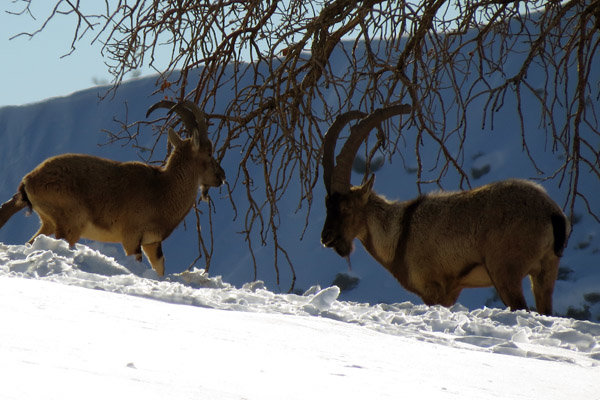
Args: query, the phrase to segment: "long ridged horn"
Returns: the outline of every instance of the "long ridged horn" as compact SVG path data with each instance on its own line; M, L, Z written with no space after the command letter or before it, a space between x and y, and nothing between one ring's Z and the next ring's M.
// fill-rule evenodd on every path
M170 110L173 107L178 103L168 100L161 100L154 104L147 110L146 114L146 118L148 118L150 114L159 108L166 108Z
M323 154L322 158L323 172L323 178L327 193L331 195L331 189L333 172L335 167L334 160L335 146L340 132L344 126L354 119L364 118L366 114L360 111L354 110L338 115L333 123L327 131L323 139Z
M361 144L368 136L372 129L376 127L385 120L399 114L407 114L411 113L412 107L408 104L398 104L375 110L367 116L362 119L355 125L351 129L350 135L344 144L339 154L336 158L336 161L331 178L331 192L337 192L344 193L348 192L351 186L351 175L352 165L357 152Z
M182 107L178 107L179 103L174 102L169 100L161 100L153 105L149 108L146 114L146 118L154 111L160 108L167 108L170 115L174 111L176 112L184 124L187 131L191 134L196 128L196 124L195 119L192 113L188 110Z
M188 99L178 103L168 100L161 100L150 107L146 114L146 118L154 111L159 108L167 108L169 113L176 112L184 124L187 130L190 134L196 145L203 147L212 146L208 136L207 126L204 112L193 102Z
M179 103L171 109L181 115L180 110L185 110L191 113L193 117L195 124L196 130L191 131L193 140L201 147L206 147L208 146L212 148L212 143L208 137L208 130L206 120L206 116L203 110L200 109L197 104L189 100L184 100L183 102Z

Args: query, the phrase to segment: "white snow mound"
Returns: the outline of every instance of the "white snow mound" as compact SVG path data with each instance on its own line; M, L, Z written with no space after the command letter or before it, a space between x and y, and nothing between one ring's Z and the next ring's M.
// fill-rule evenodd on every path
M340 289L335 286L322 289L316 285L302 295L292 294L276 294L266 289L262 282L251 282L239 289L223 282L221 277L209 277L201 268L160 278L141 264L127 268L109 257L80 243L71 249L66 242L40 235L32 245L7 245L0 243L0 276L38 279L76 286L142 297L166 302L224 310L321 317L362 326L387 334L413 338L420 341L455 347L536 359L573 363L587 367L600 367L600 324L563 318L541 316L535 313L484 308L471 311L458 304L450 308L415 305L408 302L393 304L371 304L339 301Z

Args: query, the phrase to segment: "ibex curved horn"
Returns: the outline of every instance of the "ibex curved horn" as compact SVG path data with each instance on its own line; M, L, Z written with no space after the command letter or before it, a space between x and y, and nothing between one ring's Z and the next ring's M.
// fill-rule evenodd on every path
M197 104L189 100L184 100L183 102L176 104L172 110L181 115L187 112L192 114L194 120L196 129L191 131L192 138L197 146L201 147L207 147L212 149L212 143L208 137L208 131L205 112L199 108Z
M353 110L339 115L337 117L326 133L323 139L323 154L322 159L324 183L328 194L331 194L333 181L332 180L333 174L335 167L334 159L335 151L335 146L340 132L344 126L354 119L364 118L366 114L360 111ZM337 183L334 191L344 191L346 187L339 187L338 187Z
M351 185L350 180L353 161L359 148L362 143L368 136L372 129L385 120L393 116L401 114L407 114L411 112L412 108L410 104L398 104L375 110L367 116L365 113L358 111L350 111L338 116L326 134L324 140L324 150L323 161L325 185L328 193L347 193L350 189ZM357 125L352 127L350 135L344 144L339 154L336 158L335 167L333 164L333 156L335 149L335 144L340 131L350 120L362 118Z
M185 100L179 103L168 100L163 100L156 103L149 108L146 114L146 118L154 111L159 108L165 108L169 109L169 113L174 112L179 116L190 134L195 144L199 147L208 147L212 148L212 144L208 137L208 132L205 113L193 102L189 100Z

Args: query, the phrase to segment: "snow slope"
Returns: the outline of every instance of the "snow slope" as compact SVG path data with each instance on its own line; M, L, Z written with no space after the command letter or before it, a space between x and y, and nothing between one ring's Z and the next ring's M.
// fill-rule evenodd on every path
M0 399L104 399L108 398L183 399L387 399L410 398L461 399L600 399L600 324L497 309L468 310L458 305L450 309L409 304L372 305L338 301L339 288L313 288L303 295L278 294L268 291L260 281L237 290L217 277L209 278L201 270L171 275L158 281L149 270L131 271L114 260L81 244L70 250L64 242L41 236L33 245L0 245L0 369L2 376Z

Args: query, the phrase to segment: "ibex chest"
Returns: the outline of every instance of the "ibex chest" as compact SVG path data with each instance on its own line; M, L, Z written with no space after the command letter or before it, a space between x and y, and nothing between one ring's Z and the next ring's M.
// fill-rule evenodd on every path
M397 257L397 248L399 240L399 231L397 225L392 224L390 219L394 217L388 217L384 218L368 218L365 231L358 237L367 251L381 264L385 266L388 270Z

